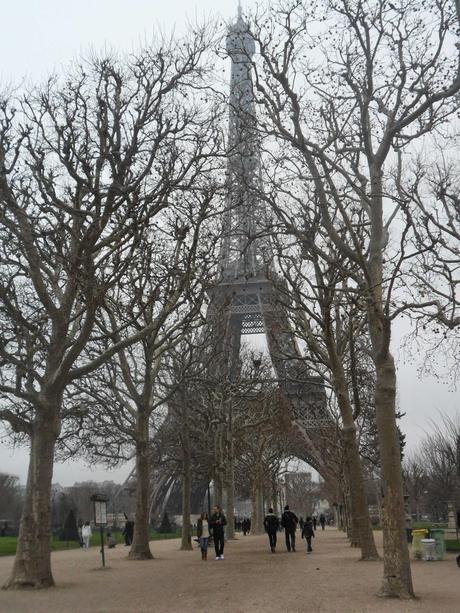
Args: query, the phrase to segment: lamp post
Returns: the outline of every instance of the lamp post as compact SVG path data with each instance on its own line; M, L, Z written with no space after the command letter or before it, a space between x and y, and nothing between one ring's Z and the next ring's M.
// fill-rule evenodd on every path
M101 494L93 494L90 499L93 503L94 515L94 520L95 526L99 526L100 532L101 549L102 565L105 569L104 535L104 528L107 524L107 506L108 496Z

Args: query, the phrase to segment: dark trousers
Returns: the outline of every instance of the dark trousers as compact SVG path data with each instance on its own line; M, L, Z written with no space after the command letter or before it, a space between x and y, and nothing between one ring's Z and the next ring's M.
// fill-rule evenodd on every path
M269 531L268 534L269 539L270 547L272 550L276 548L277 540L277 535L276 530L274 531Z
M216 557L218 557L224 553L224 531L214 531L213 535L214 541L214 545L215 549Z
M290 551L292 550L295 551L295 528L285 528L285 538L287 550Z
M310 552L312 551L311 543L312 539L312 536L306 536L307 551Z

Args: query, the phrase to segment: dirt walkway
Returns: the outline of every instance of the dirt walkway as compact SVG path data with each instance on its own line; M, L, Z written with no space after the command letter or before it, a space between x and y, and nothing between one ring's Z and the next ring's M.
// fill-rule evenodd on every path
M200 613L215 611L222 613L301 613L400 613L404 612L455 613L460 611L460 572L455 563L453 554L448 556L446 561L433 563L414 562L412 567L416 592L420 599L414 602L383 601L375 596L380 583L383 564L356 562L356 552L350 549L343 534L331 528L316 535L313 555L306 556L303 541L298 542L298 552L288 554L280 541L277 554L270 554L266 537L241 537L226 545L226 560L216 562L213 558L202 563L199 552L178 552L179 540L152 542L155 560L147 562L131 562L126 559L127 550L120 546L108 552L108 570L101 570L98 547L88 551L74 550L53 553L53 571L58 587L40 592L0 592L0 612L5 613L167 613ZM4 583L11 567L12 558L0 558L0 584Z

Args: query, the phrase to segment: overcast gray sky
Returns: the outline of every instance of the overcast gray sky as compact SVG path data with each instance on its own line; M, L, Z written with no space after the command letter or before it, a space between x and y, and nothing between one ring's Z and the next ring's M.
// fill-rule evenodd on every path
M187 19L194 21L212 15L229 19L236 15L238 0L129 0L0 0L2 31L0 39L0 86L21 81L24 77L30 81L42 80L50 73L91 48L99 51L105 47L129 51L151 35L158 26L168 31L175 26L178 30L182 29ZM417 378L417 366L421 357L400 350L401 339L408 330L408 325L398 322L394 336L394 351L398 361L398 386L400 409L407 414L402 421L402 427L407 436L408 449L413 448L429 428L429 419L437 420L440 411L451 415L460 410L460 393L453 389L448 377L440 381L433 377ZM98 479L112 479L119 481L126 477L132 466L125 466L109 473L102 467L87 467L80 462L55 465L54 481L66 486L77 480ZM17 450L13 453L6 445L0 442L0 470L16 474L25 482L28 463L27 450ZM247 0L242 6L250 7L256 4L253 0Z

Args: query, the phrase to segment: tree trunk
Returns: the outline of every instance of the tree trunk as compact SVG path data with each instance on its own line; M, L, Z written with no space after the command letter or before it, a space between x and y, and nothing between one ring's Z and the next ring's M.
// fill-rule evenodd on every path
M235 539L235 529L234 506L234 496L235 492L234 483L234 477L233 458L229 457L228 475L227 488L227 523L226 534L228 539Z
M188 431L184 438L187 438L187 441L183 440L183 469L182 492L182 536L180 550L189 551L193 549L191 541L191 514L190 510L191 490L191 464L190 451L188 437Z
M263 535L264 531L264 527L263 523L264 517L264 494L262 485L259 485L258 492L258 533Z
M257 527L257 491L256 480L254 479L251 490L251 533L256 533Z
M347 535L349 539L351 547L356 548L360 547L359 532L359 527L356 520L351 503L350 478L347 464L344 467L344 503L347 510L347 523L346 527Z
M148 419L148 414L142 410L138 410L137 422L136 465L136 476L137 480L136 489L136 514L134 526L133 542L128 557L131 560L144 560L153 558L149 544L149 519L150 477L150 463L148 439L149 438Z
M380 595L389 597L410 598L414 596L405 528L405 517L400 444L396 421L395 403L396 397L396 377L394 361L390 353L386 351L386 355L376 361L376 385L375 396L376 418L379 441L383 494L383 532L384 554L384 576Z
M24 503L14 564L11 576L4 587L8 589L35 588L45 588L55 585L51 570L51 492L55 444L59 430L59 426L55 411L50 411L36 419L31 436L31 445L30 458Z
M368 320L372 349L372 357L376 372L375 403L376 421L379 445L383 498L383 528L384 574L380 595L388 597L403 598L410 598L414 596L405 527L405 517L400 444L396 421L396 374L394 360L390 352L391 332L391 320L384 311L383 296L383 248L384 242L383 219L383 193L381 165L374 163L370 167L371 173L372 206L370 211L371 233L369 248Z
M223 487L222 480L220 475L217 475L214 480L213 497L213 506L222 506L223 491Z
M361 560L373 560L380 559L376 547L370 519L366 489L364 483L364 477L356 437L356 428L354 424L351 428L347 428L343 430L343 435L345 443L345 455L349 477L350 487L350 504L351 508L352 522L357 533L357 540L361 549Z
M251 533L256 534L263 534L263 511L262 507L263 501L263 494L259 477L259 471L256 471L252 489L251 501L252 507L251 529Z
M343 424L342 433L346 467L345 473L348 481L349 505L348 511L351 517L352 533L352 546L359 546L361 550L361 560L375 560L379 558L370 521L367 496L357 440L356 427L353 416L353 409L350 399L347 380L343 365L338 353L332 330L331 322L327 321L328 325L326 329L326 340L333 378L333 384Z
M278 503L277 488L275 480L273 480L271 485L272 489L272 505L273 511L275 515L278 515Z

